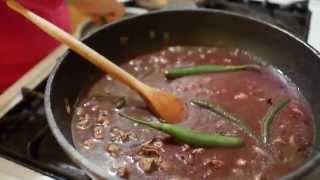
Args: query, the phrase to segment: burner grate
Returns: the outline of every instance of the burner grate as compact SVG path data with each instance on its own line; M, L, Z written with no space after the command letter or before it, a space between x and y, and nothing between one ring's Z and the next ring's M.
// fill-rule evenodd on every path
M308 1L301 1L293 3L286 5L282 5L268 2L267 0L262 2L246 0L208 0L203 2L200 6L207 8L224 10L238 13L244 15L257 18L278 26L289 31L297 36L302 39L306 41L308 37L309 27L311 17L311 13L308 8Z
M8 113L0 122L0 154L5 157L29 168L54 178L57 179L69 179L86 180L90 179L85 172L72 162L59 146L51 133L47 124L44 110L43 99L43 94L45 82L43 82L35 91L23 88L22 91L24 98L22 102Z

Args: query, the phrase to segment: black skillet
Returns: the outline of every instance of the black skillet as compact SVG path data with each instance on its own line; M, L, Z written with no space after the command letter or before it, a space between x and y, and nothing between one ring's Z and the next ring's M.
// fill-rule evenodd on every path
M243 16L223 11L198 9L186 9L182 10L171 10L156 12L136 17L128 18L116 23L107 25L84 40L84 42L102 54L118 63L125 61L131 56L141 54L172 45L216 46L240 48L248 51L256 55L266 62L278 68L296 84L311 105L315 119L316 129L320 128L320 57L318 52L301 40L284 30L267 23ZM72 160L85 169L91 177L106 179L114 179L103 169L85 159L73 146L71 130L71 120L74 107L69 114L65 107L66 100L73 107L76 103L83 89L91 85L93 81L102 75L101 71L70 50L58 63L51 74L46 88L45 105L49 125L56 139ZM301 179L310 173L320 163L320 155L314 152L311 158L299 169L288 175L283 179ZM320 142L320 134L317 130L316 136L316 147ZM154 38L150 38L149 34L155 34Z

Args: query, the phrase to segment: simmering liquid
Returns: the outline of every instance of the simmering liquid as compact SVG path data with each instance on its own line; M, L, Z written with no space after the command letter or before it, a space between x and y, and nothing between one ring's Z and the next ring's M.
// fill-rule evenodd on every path
M257 63L257 58L239 49L227 49L211 47L185 47L177 46L167 48L160 51L137 57L120 66L145 83L155 87L169 91L177 95L185 102L187 109L187 117L179 125L203 132L216 133L241 137L244 141L244 146L233 148L196 148L177 142L162 132L132 122L119 116L118 112L123 112L131 116L157 121L157 118L150 113L142 99L134 92L124 85L108 76L102 77L89 89L81 99L74 114L72 124L73 141L76 148L81 154L116 177L132 179L190 180L203 179L233 179L242 180L253 179L257 180L276 179L287 174L302 165L311 153L314 135L314 126L311 111L305 100L299 92L297 87L271 66L262 66L261 71L244 71L196 75L168 80L164 74L165 70L176 67L183 67L207 64L234 65ZM261 138L262 119L268 110L279 98L289 98L291 102L277 114L271 126L270 144L266 145L258 142L239 128L222 117L190 103L192 99L204 100L218 104L227 111L233 114L247 124L257 138Z

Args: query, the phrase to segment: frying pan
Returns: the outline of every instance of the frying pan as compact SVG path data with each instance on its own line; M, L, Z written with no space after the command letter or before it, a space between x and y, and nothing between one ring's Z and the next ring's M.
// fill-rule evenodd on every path
M90 36L84 39L85 43L107 57L114 60L117 65L129 59L128 57L142 54L168 46L174 45L211 46L238 48L249 51L280 70L294 82L311 105L314 116L316 129L320 129L320 58L319 53L306 43L284 30L267 23L237 14L216 10L194 9L184 9L182 10L164 10L122 20L116 23L106 25ZM81 155L74 147L72 142L71 125L72 114L79 97L85 88L89 87L95 80L103 75L101 71L71 51L61 58L51 74L47 84L45 96L45 107L50 128L57 140L72 160L88 172L92 178L103 179L114 179L103 169L92 163ZM305 164L299 169L288 175L283 179L300 179L310 173L320 163L320 155L314 152ZM316 131L315 140L315 147L320 144L320 133ZM67 112L65 101L71 105L71 113ZM156 35L151 38L150 34Z

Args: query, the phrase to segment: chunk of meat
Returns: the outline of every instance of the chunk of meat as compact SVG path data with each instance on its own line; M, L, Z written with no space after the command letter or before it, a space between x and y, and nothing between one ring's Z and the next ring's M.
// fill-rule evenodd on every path
M184 144L181 148L181 151L185 152L186 151L191 148L190 147L188 144Z
M170 170L171 166L169 163L161 158L158 158L156 161L156 163L159 168L160 169L164 171L166 171Z
M104 138L104 127L100 125L101 126L95 126L93 132L94 130L94 137L95 139L99 139L100 140Z
M128 178L130 174L129 170L127 165L123 165L125 166L121 166L117 168L116 169L116 174L121 177L124 178Z
M165 152L165 150L163 148L163 142L159 140L156 140L152 139L148 141L141 145L140 149L138 153L139 155L152 156L160 156L160 152Z
M206 150L203 148L197 148L193 150L192 149L192 154L201 154Z
M104 126L109 126L109 125L111 122L111 115L108 111L104 110L99 110L98 115L97 121L96 119L97 124L100 124Z
M112 143L108 145L107 148L107 152L110 153L111 156L115 156L119 155L121 149L120 149L119 145Z
M220 160L214 159L205 159L203 163L204 166L209 166L213 168L214 169L218 169L224 166L224 162Z
M154 170L155 170L156 165L155 163L155 159L153 158L143 158L145 157L141 158L138 162L138 165L141 170L146 173L148 173Z

